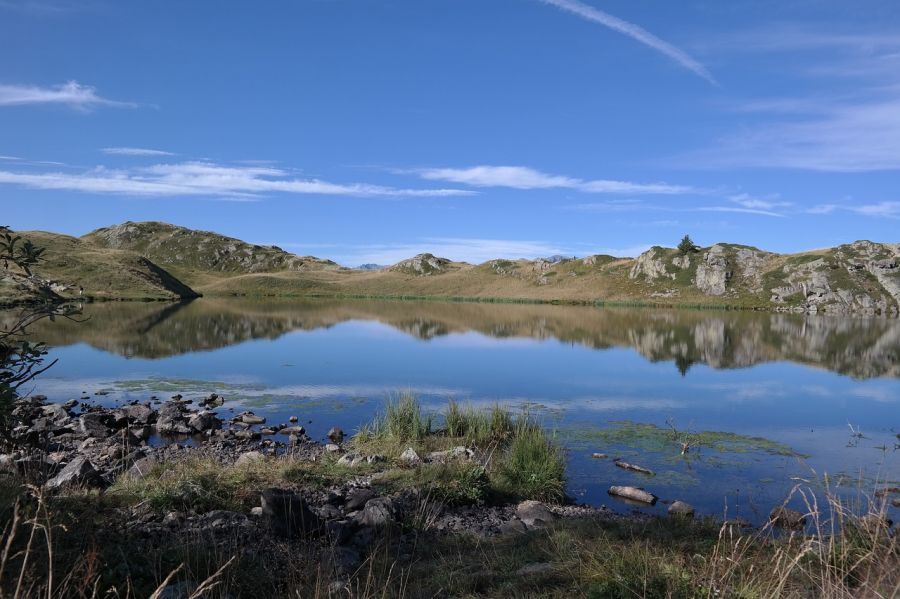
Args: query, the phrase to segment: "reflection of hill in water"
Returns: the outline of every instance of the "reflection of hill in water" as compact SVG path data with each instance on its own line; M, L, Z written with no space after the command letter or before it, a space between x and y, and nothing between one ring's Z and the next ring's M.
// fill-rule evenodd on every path
M594 348L632 347L651 361L673 361L682 371L699 362L714 368L745 367L768 361L783 360L805 363L860 378L881 376L900 377L900 321L893 319L838 318L783 314L577 307L538 305L376 301L288 300L271 301L201 299L184 305L117 303L88 305L84 313L91 317L86 323L44 322L33 328L34 337L58 346L82 342L119 355L156 358L224 347L254 339L272 339L294 330L313 330L352 320L375 320L425 340L453 333L472 331L499 338L517 337L558 340Z

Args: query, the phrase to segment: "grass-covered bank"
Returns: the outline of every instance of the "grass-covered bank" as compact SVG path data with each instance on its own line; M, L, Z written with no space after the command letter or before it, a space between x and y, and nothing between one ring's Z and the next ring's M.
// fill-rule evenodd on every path
M80 494L19 506L15 523L8 503L2 511L4 532L0 584L6 597L240 597L245 596L399 598L454 597L503 598L507 597L668 598L895 597L900 591L900 551L896 538L885 529L848 516L840 521L841 530L823 521L812 535L774 535L769 528L746 536L716 522L652 518L597 517L561 520L536 530L487 538L465 534L441 534L429 528L427 518L408 518L401 529L385 531L376 539L367 558L335 587L329 561L340 559L340 548L312 542L281 540L249 527L188 526L187 521L167 525L161 532L146 532L127 523L128 513L115 495ZM211 518L226 518L221 513L210 512Z

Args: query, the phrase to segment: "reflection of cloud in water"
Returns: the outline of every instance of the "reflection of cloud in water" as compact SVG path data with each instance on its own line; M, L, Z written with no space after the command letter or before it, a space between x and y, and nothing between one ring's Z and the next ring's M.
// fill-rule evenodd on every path
M361 397L380 398L399 393L410 392L417 395L430 396L459 397L469 392L465 389L434 386L380 385L304 385L268 386L251 379L234 377L230 380L206 381L140 377L120 379L115 381L94 378L88 379L67 379L41 378L34 392L54 397L79 395L83 391L93 393L102 389L124 394L155 394L179 392L188 398L213 392L226 396L231 395L249 399L263 397L287 397L317 399L348 397Z
M861 399L874 401L881 403L891 403L900 402L900 397L895 390L884 387L863 387L852 389L849 393L853 396Z
M636 397L616 397L588 396L562 400L543 397L526 397L519 396L491 399L474 399L458 400L461 405L485 410L497 405L505 406L513 409L524 408L536 411L568 411L573 410L595 412L605 412L639 410L675 410L689 407L683 402L667 399L643 399ZM442 411L446 409L446 404L438 401L426 401L422 402L425 407L434 411Z
M782 382L774 382L752 383L747 382L735 383L727 383L695 386L695 388L704 392L717 392L721 395L716 399L739 402L781 398L789 395Z
M269 395L313 398L317 399L333 397L382 397L400 393L408 392L418 395L441 396L459 396L467 392L464 390L433 386L383 385L366 385L296 385L273 387L261 387L254 389L240 390L240 395L248 397L256 397Z
M452 333L440 338L433 339L432 342L438 345L446 347L463 348L485 348L490 349L502 345L504 349L515 348L530 348L540 345L546 341L522 337L508 337L500 338L488 336L480 333L469 332L467 333Z

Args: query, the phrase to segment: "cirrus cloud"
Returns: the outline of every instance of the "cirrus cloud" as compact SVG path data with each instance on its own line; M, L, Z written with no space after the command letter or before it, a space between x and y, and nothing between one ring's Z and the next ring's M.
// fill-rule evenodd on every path
M162 164L132 169L112 169L100 167L82 173L5 171L0 169L0 183L34 189L71 191L98 194L113 194L150 197L198 196L254 199L270 193L368 197L441 197L474 195L472 191L452 189L420 189L398 188L362 183L339 184L312 178L304 179L293 177L285 170L268 167L248 166L227 166L209 162L191 161L171 164Z
M76 81L70 81L63 84L47 87L32 85L0 84L0 107L6 107L36 105L63 105L83 111L88 111L97 107L109 107L132 108L138 107L135 103L111 100L100 96L94 87L80 84Z
M611 194L609 193L674 195L691 193L697 191L690 187L660 183L639 183L607 179L587 180L560 175L548 174L532 168L523 166L501 166L481 165L464 168L430 168L418 169L411 171L426 180L442 181L478 187L502 187L522 190L545 189L569 189L586 193Z
M175 154L171 152L161 150L144 148L130 147L109 147L101 149L101 152L111 155L134 156L147 156L151 157L174 156Z

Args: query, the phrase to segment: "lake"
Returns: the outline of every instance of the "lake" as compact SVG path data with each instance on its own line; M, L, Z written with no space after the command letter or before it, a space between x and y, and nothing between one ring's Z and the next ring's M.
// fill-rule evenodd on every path
M451 399L479 405L507 404L534 414L569 449L568 492L578 501L630 510L605 493L611 484L641 485L666 500L686 500L705 514L745 518L758 523L797 486L819 490L826 486L851 500L900 478L900 322L895 319L837 317L721 311L701 311L510 304L382 301L200 299L186 304L105 303L84 305L85 322L43 322L32 329L33 338L46 341L57 364L34 383L33 391L60 402L88 393L105 405L177 394L199 398L215 392L228 399L220 415L249 408L278 424L295 415L316 440L334 425L351 432L372 417L390 395L409 390L436 413ZM612 463L616 456L656 471L654 478L622 470ZM681 456L679 439L695 445ZM592 459L594 451L610 455L608 459ZM663 513L664 504L643 510ZM803 507L796 495L790 505Z

